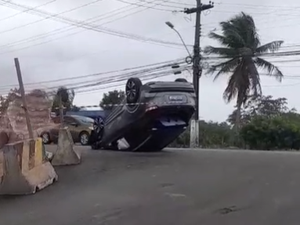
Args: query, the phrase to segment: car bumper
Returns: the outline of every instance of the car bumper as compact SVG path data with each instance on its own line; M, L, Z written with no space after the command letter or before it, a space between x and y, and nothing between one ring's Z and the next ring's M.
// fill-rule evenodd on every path
M153 120L164 118L173 118L175 119L185 121L183 122L188 123L195 111L195 106L193 105L166 105L158 106L152 105L154 106L147 107L145 117ZM182 124L177 124L180 125Z

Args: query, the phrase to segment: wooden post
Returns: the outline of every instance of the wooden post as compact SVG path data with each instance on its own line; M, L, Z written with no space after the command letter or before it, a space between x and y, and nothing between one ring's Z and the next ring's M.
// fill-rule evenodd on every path
M29 134L29 139L33 139L33 132L31 124L29 115L26 101L25 96L24 84L23 83L21 71L19 62L18 58L15 58L14 60L17 74L19 86L21 94L21 96L23 104L23 108L25 112L26 121Z

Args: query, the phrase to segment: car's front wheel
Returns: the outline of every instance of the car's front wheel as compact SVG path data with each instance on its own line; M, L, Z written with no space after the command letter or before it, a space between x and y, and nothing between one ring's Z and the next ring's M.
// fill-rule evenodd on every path
M50 144L51 142L50 134L47 132L44 133L43 132L41 136L43 144Z
M89 141L89 135L90 137L89 133L84 131L85 132L81 132L79 136L80 141L81 145L88 145Z

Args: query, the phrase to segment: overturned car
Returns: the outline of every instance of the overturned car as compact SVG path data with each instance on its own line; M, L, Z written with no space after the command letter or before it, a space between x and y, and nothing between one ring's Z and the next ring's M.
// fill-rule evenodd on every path
M184 79L178 79L172 82L159 81L142 84L139 78L129 78L126 84L126 96L121 104L114 106L110 114L106 117L105 121L100 118L95 120L94 128L90 137L90 144L93 149L112 149L116 150L120 149L132 151L160 151L173 141L186 129L195 110L195 103L196 97L193 85Z

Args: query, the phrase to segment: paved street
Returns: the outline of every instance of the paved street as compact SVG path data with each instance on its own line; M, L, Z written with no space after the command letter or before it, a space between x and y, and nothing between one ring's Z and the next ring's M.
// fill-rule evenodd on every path
M134 153L99 151L91 151L78 146L83 154L83 161L81 165L68 167L56 168L60 179L56 184L32 196L18 197L0 197L0 220L3 225L92 225L100 224L121 225L200 225L288 225L299 224L300 218L299 210L300 206L300 154L294 153L284 153L213 150L169 150L159 153Z

